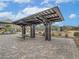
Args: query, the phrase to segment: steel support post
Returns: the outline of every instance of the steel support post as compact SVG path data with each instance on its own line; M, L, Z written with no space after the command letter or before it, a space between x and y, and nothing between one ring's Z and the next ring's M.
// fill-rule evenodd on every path
M51 39L51 22L49 22L45 24L45 40L46 40L50 41Z
M26 28L24 24L22 27L22 38L25 39L26 33Z
M35 38L35 25L33 23L30 27L30 36L31 38Z

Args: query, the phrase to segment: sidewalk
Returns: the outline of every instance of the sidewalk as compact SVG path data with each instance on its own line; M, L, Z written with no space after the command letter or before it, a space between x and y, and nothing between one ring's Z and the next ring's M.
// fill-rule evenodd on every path
M45 42L44 37L39 37L33 38L35 39L29 38L27 36L26 40L22 40L21 37L20 39L18 34L14 34L12 35L0 35L0 59L79 59L79 52L78 54L79 51L78 51L74 42L73 39L59 38L52 37L52 40L50 41L46 41Z

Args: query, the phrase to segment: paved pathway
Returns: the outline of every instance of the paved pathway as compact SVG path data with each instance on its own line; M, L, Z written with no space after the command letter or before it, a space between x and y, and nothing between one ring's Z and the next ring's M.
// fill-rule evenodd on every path
M51 41L46 41L45 42L44 37L36 37L35 39L27 38L25 39L27 40L21 40L23 39L19 38L19 35L15 34L17 35L13 34L14 35L0 35L0 59L79 59L79 56L78 51L74 42L73 39L59 38L54 38L53 36Z

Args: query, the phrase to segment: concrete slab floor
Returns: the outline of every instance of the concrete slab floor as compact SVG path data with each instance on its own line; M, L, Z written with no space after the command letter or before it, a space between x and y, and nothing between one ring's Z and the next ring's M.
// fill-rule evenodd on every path
M20 39L18 34L13 34L11 35L0 35L0 59L79 59L79 52L73 40L73 39L62 38L58 38L52 37L52 40L50 41L46 41L45 42L44 37L38 37L31 39L33 38L30 38L26 37L26 40L22 40L21 37Z

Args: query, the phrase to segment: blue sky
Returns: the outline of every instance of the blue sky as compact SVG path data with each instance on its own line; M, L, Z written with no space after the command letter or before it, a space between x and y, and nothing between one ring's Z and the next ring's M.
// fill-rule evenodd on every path
M59 7L62 14L64 18L64 21L62 22L58 22L54 24L59 25L63 25L78 26L79 24L79 0L0 0L0 19L2 19L2 18L4 19L8 18L6 19L10 19L14 21L14 20L18 20L19 19L30 15L36 13L40 11L42 11L49 8L57 6Z

